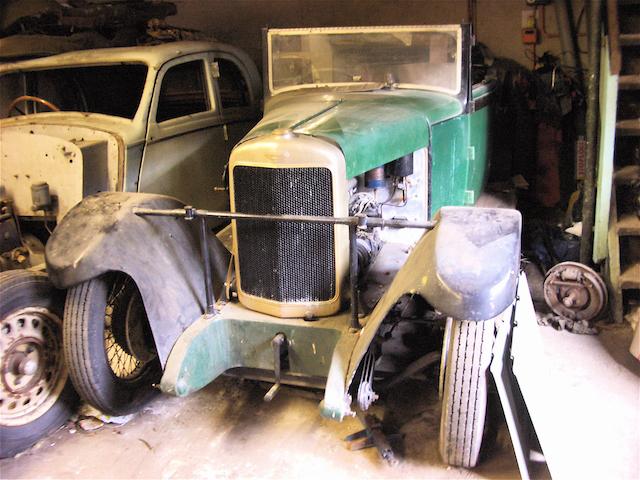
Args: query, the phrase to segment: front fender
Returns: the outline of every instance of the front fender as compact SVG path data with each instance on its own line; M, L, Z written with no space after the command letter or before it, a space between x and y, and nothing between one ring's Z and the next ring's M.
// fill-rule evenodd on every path
M460 319L480 321L495 317L512 304L516 294L520 257L521 214L517 211L509 209L462 207L444 207L439 211L437 226L422 237L388 289L369 316L364 319L364 326L349 361L346 379L346 390L351 382L361 360L368 349L386 315L404 294L419 294L437 310L448 316Z
M197 231L191 223L167 217L145 217L136 215L131 211L135 207L166 209L182 208L184 204L173 198L154 194L111 192L87 197L70 211L58 225L46 246L47 270L54 285L59 288L68 288L111 271L124 272L133 278L141 292L160 360L164 367L170 351L180 334L202 314L205 307L204 274Z

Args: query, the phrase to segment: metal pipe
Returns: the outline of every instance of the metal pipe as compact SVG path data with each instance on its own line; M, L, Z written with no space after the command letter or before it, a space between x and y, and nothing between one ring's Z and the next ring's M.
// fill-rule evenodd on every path
M191 208L187 209L151 209L135 207L132 210L134 214L142 216L159 216L180 217L190 219L198 217L225 218L232 220L246 220L274 222L296 222L322 224L357 226L361 228L372 227L407 228L433 229L436 225L434 221L420 222L392 219L386 219L362 215L346 217L336 217L301 215L266 215L231 212L218 212Z
M206 221L206 217L201 217L200 222L200 229L201 237L200 241L201 245L201 254L204 265L205 287L206 308L204 312L208 315L212 315L216 313L215 306L215 297L213 292L212 277L212 272L208 244L208 235Z
M264 396L263 399L266 402L271 402L280 389L281 385L281 364L283 352L283 347L286 343L286 337L284 333L280 332L274 336L271 343L274 356L274 374L275 380L274 384Z
M562 65L571 68L575 68L575 76L581 88L583 87L583 82L582 65L579 53L579 46L577 40L577 35L576 28L573 21L573 10L570 0L559 0L554 3L557 23L558 33L561 45L561 49Z
M358 228L352 224L349 228L350 252L349 275L351 295L351 313L350 324L351 328L358 329L360 328L359 317L359 302L358 279L358 263L356 229Z
M593 228L595 209L595 186L594 181L597 150L598 106L600 63L600 54L601 40L600 36L601 8L601 0L592 0L587 4L590 8L589 13L589 71L587 81L587 100L586 131L587 149L585 161L585 172L583 186L582 221L582 231L580 249L580 262L586 265L591 264L593 245Z

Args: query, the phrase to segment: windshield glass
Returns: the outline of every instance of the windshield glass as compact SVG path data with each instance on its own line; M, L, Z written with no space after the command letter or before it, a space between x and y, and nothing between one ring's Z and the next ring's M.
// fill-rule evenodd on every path
M302 87L338 86L363 83L394 84L399 87L421 88L456 94L460 91L461 71L461 31L459 26L439 26L435 27L374 27L269 30L268 35L269 77L271 94Z
M120 64L82 67L71 67L10 73L0 76L0 90L1 94L0 115L4 117L32 113L47 112L52 110L39 103L30 101L21 101L8 111L13 100L24 95L34 96L47 101L63 111L73 111L97 113L125 118L133 119L140 103L147 73L147 66L140 64Z

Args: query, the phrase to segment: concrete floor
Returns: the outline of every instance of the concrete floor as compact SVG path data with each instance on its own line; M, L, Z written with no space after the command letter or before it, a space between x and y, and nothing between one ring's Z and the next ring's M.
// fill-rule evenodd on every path
M376 450L370 449L353 452L346 449L342 438L361 429L358 420L348 419L341 423L324 419L318 414L317 399L303 396L288 390L281 393L270 403L263 403L264 387L224 376L203 390L185 399L162 396L124 426L107 426L88 434L78 429L73 435L69 427L65 427L16 458L0 461L1 478L270 478L483 478L517 478L518 470L506 429L500 433L496 452L474 472L445 467L440 460L437 450L439 410L435 389L407 383L385 402L401 414L396 420L404 434L402 461L398 467L388 467L378 456Z
M501 426L496 447L482 465L471 472L442 465L437 450L439 410L436 388L412 382L403 384L377 408L381 416L385 409L396 412L387 422L398 426L404 437L400 450L401 464L395 467L386 466L373 449L351 452L346 449L343 437L360 429L358 421L350 418L339 424L319 417L316 398L285 390L268 404L261 401L266 389L257 384L224 377L184 400L162 395L126 424L121 426L107 425L91 433L83 432L71 423L15 458L0 461L0 477L5 478L329 478L520 478L506 427ZM597 429L590 428L587 418L580 432L584 455L579 461L602 466L596 472L608 471L613 474L594 478L638 478L640 450L638 412L640 396L640 365L626 353L630 331L628 327L605 330L599 337L574 335L541 327L544 342L552 351L549 355L566 355L567 384L579 387L593 382L598 388L588 388L592 398L580 399L583 410L591 404L600 406L592 412ZM570 399L556 401L569 411ZM595 370L577 372L581 364Z
M542 443L553 478L598 479L640 479L640 364L628 351L632 337L632 330L628 324L618 325L601 325L602 331L596 336L557 332L547 327L540 329L548 370L542 387L544 402L548 406L544 421L536 425L541 441L543 440L543 423L547 424L547 447Z

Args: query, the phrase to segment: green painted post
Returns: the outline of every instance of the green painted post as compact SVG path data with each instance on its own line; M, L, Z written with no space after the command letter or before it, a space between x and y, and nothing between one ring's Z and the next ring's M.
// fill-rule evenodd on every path
M598 167L596 207L594 229L593 261L597 264L605 259L607 255L607 241L610 212L614 157L617 105L618 81L620 77L611 73L609 57L609 46L608 37L604 37L601 55L601 78L600 99L601 113L599 138Z

